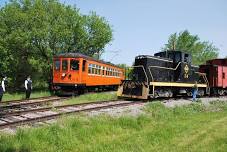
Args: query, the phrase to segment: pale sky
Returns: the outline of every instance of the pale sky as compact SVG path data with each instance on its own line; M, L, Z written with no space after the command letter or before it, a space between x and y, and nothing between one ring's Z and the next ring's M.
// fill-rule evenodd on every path
M80 10L82 14L87 14L92 11L94 11L99 15L105 17L106 19L112 27L114 31L113 35L114 39L105 49L106 53L103 54L102 58L107 61L110 61L116 64L121 63L125 63L129 65L133 62L136 55L143 54L147 54L152 55L156 52L160 51L161 49L167 42L169 35L173 33L182 31L186 29L193 34L197 34L201 40L211 42L220 49L220 57L227 56L227 0L60 0L60 2L70 5L76 5ZM0 0L0 5L3 6L6 0Z

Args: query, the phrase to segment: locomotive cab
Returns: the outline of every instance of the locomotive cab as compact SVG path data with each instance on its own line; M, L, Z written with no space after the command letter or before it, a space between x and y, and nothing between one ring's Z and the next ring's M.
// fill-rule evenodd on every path
M193 66L192 63L192 58L190 54L179 51L166 51L164 52L160 52L155 54L154 56L166 58L168 58L172 60L172 68L174 68L174 73L172 74L172 78L169 80L167 81L182 82L189 82L194 83L195 77L199 76L198 75L194 73L199 71L199 70L197 66Z
M174 63L185 62L189 64L191 64L192 58L190 54L179 51L164 51L162 52L156 53L154 56L158 57L167 58L171 59Z

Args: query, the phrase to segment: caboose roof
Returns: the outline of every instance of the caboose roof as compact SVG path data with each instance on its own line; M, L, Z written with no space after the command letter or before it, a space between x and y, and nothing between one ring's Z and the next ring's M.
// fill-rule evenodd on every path
M205 63L207 64L214 65L227 66L227 59L219 58L220 59L215 59L209 60Z
M89 60L94 61L105 64L113 66L120 68L120 67L112 63L103 61L104 60L99 60L89 56L79 53L62 53L55 55L54 58L81 58Z

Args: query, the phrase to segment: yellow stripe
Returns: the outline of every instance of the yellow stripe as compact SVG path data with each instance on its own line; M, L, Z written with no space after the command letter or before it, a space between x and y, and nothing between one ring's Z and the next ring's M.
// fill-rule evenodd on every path
M186 83L182 83L168 82L150 82L150 85L155 86L164 86L169 87L167 86L172 87L192 87L196 84ZM207 87L207 84L197 84L198 87L205 87L203 88Z

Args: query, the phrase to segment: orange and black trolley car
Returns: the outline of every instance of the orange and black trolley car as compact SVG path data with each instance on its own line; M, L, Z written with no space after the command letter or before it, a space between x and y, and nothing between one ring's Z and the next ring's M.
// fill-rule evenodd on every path
M65 53L54 56L53 63L53 89L55 93L59 94L80 94L87 91L97 89L101 90L108 89L117 89L121 82L125 78L124 73L124 69L120 68L116 65L99 60L93 58L82 54L76 53Z

